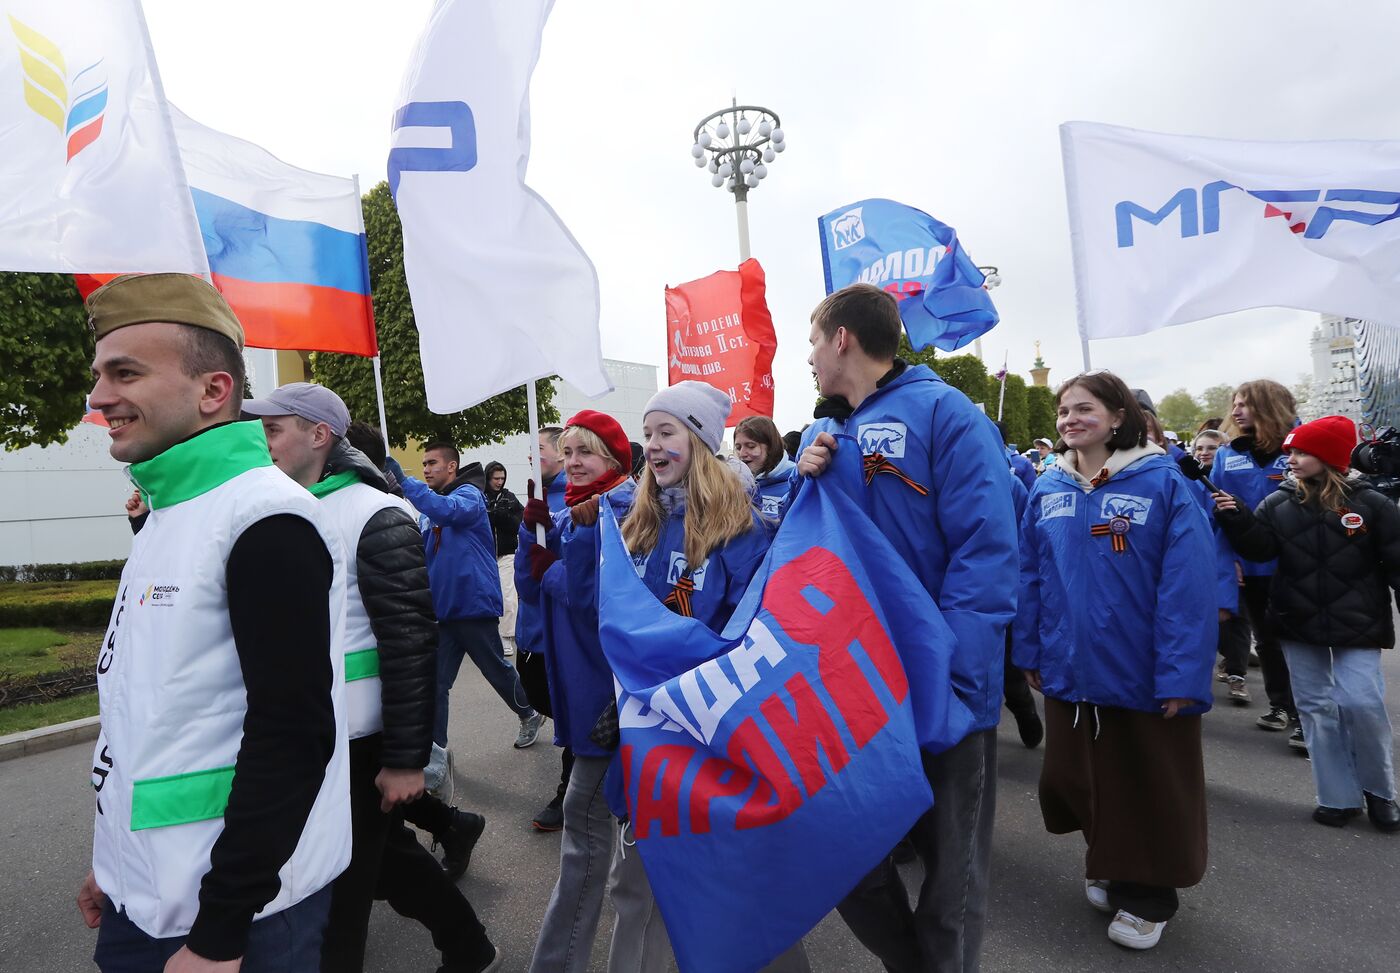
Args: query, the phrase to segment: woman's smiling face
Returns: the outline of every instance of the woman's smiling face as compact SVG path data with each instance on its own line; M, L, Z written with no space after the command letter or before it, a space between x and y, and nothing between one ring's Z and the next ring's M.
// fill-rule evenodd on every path
M665 488L682 483L687 473L691 460L691 437L685 426L674 417L666 413L655 411L644 416L643 433L643 446L646 461L659 487Z

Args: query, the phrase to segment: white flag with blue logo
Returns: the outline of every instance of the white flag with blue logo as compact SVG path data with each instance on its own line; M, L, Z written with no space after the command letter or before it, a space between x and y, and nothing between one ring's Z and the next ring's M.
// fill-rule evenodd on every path
M436 413L456 412L529 381L557 374L587 395L598 396L613 388L601 364L598 279L590 259L547 203L524 183L530 143L528 88L552 0L439 0L410 61L394 118L388 177L402 223L405 269L417 325L428 407Z
M208 265L140 5L136 0L0 0L0 270L69 273L180 272L206 274Z
M1086 339L1128 336L1244 309L1273 306L1332 313L1400 326L1400 164L1400 141L1255 142L1159 134L1093 123L1073 122L1060 126L1081 332Z

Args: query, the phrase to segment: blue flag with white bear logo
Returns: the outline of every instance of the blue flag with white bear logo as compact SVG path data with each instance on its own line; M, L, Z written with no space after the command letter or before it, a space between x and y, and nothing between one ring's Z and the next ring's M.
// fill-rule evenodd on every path
M760 970L810 931L892 848L933 801L919 751L941 752L964 737L972 715L952 691L951 661L955 639L931 597L865 513L861 454L844 436L828 471L804 485L734 615L722 633L667 609L639 580L610 506L603 504L599 602L599 638L616 680L622 773L632 831L682 973L750 973Z
M995 326L1000 318L984 285L985 277L962 248L954 229L918 209L887 199L866 199L831 211L818 219L827 294L855 283L869 283L891 292L899 301L900 314L913 347L918 351L930 345L947 352L963 347Z

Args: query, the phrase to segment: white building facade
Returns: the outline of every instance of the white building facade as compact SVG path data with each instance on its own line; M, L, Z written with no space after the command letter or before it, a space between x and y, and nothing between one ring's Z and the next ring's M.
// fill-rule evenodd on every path
M1300 417L1307 421L1327 415L1343 415L1358 422L1362 420L1362 396L1357 351L1356 320L1335 315L1322 315L1320 325L1314 331L1311 343L1313 378L1309 401L1303 411L1308 414Z

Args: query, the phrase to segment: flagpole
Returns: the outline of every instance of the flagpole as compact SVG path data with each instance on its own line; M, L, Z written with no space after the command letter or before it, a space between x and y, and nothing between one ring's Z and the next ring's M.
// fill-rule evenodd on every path
M539 431L538 410L535 381L526 382L528 420L530 441L529 450L532 470L537 477L540 488L540 496L544 497L545 491L539 447ZM546 534L543 526L536 525L536 542L543 547L546 543Z
M1083 369L1086 373L1092 370L1089 346L1089 342L1087 338L1081 336L1081 344L1083 364Z
M376 390L379 422L382 436L384 440L386 452L389 448L389 442L387 426L385 403L382 380L380 356L376 355L371 358Z
M1003 417L1003 412L1006 382L1007 380L1007 367L1009 359L1009 350L1004 358L1003 370L1001 370L999 399L997 421L1000 422Z

